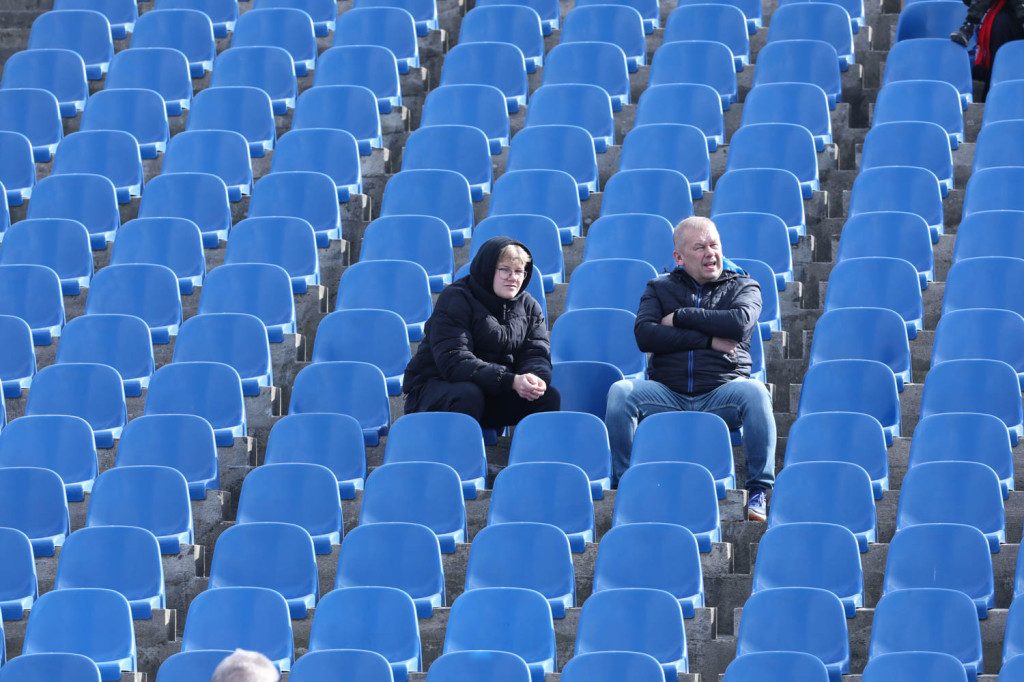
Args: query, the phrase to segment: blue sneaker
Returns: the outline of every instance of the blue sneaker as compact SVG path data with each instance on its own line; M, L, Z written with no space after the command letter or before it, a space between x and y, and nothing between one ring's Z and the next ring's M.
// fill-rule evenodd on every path
M767 520L767 498L765 492L759 490L750 492L748 503L748 520L755 521L759 521L763 522Z

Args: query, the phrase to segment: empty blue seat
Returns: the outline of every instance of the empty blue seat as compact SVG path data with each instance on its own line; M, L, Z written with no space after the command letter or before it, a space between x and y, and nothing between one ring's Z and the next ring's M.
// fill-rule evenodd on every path
M999 478L1004 500L1008 495L1008 491L1014 489L1014 467L1009 437L1004 424L996 416L980 413L944 413L930 416L920 421L915 429L908 465L912 468L922 463L934 461L971 461L986 464L996 472Z
M190 219L198 226L203 236L203 245L207 248L217 248L221 239L226 240L232 222L228 188L221 178L209 173L173 173L159 175L151 179L146 185L143 198L139 206L139 217L174 217Z
M755 652L782 651L796 651L814 655L824 664L831 682L840 682L842 674L850 671L850 653L844 609L840 599L830 591L812 587L781 587L752 594L745 604L737 640L737 658ZM797 627L798 623L814 622L814 627Z
M749 124L764 123L790 123L800 125L809 130L814 138L817 152L823 151L825 145L832 143L832 129L827 96L822 88L811 83L796 83L774 82L761 84L749 93L745 100L741 127Z
M694 126L682 124L661 123L637 125L627 134L622 146L618 171L648 168L670 169L682 173L689 182L693 199L700 199L704 191L710 191L710 161L707 150L708 145L703 132Z
M945 81L957 88L963 110L973 101L973 95L970 60L965 50L946 38L919 38L919 39L899 41L893 45L887 58L883 85L898 81L923 79Z
M113 590L123 595L129 602L133 618L147 620L152 618L152 610L167 608L160 546L155 536L144 528L120 526L83 528L68 537L62 549L56 573L54 589L101 588Z
M240 133L248 143L251 157L262 157L267 150L273 150L276 142L276 128L270 96L262 90L251 86L225 86L216 88L207 88L194 97L187 124L187 130L229 130Z
M536 10L523 5L494 5L472 9L467 13L461 24L458 41L460 45L477 42L500 42L515 45L524 55L527 71L531 73L543 64L545 48L540 17Z
M223 38L233 31L239 15L239 9L236 2L233 6L229 0L157 0L152 8L157 10L174 9L188 9L201 11L208 16L213 24L214 37Z
M568 125L581 127L587 130L593 138L596 153L605 153L607 146L615 143L615 131L610 97L604 89L596 85L577 83L561 83L544 86L533 93L527 113L526 127L545 125Z
M757 168L777 168L787 170L794 174L800 182L803 199L810 199L819 188L817 158L813 137L803 125L787 123L750 123L742 126L731 138L726 171Z
M312 358L313 362L338 361L355 361L368 363L378 367L385 376L389 395L400 395L404 370L410 359L411 353L405 323L397 313L388 310L368 309L337 310L324 318L318 327Z
M241 378L232 366L218 362L203 361L173 362L162 367L153 374L146 397L145 414L193 414L205 418L214 429L218 446L231 447L235 437L244 437L246 433L246 420Z
M141 318L126 314L91 314L77 317L66 326L56 357L56 364L88 362L108 365L116 370L121 378L126 396L140 396L155 368L150 329Z
M1024 177L1024 167L998 167L982 169L971 174L964 197L963 214L964 219L977 212L996 210L1024 210L1024 203L1009 190L1020 178Z
M912 381L910 350L903 318L892 309L869 307L833 308L821 316L815 326L810 359L810 366L822 361L844 359L859 359L874 360L887 364L896 376L898 390L902 392L904 384Z
M512 587L492 587L468 590L456 599L452 607L445 634L444 653L464 651L497 650L516 654L528 664L532 682L542 682L545 674L556 670L557 656L551 610L545 597L535 590Z
M818 40L830 44L836 51L840 70L845 71L856 62L853 45L853 34L850 16L842 6L829 2L797 2L779 6L777 15L773 15L767 39L769 43L791 40Z
M278 420L272 429L266 446L265 463L303 462L324 465L336 475L341 499L353 499L356 490L361 490L366 474L366 458L362 433L359 422L349 415L324 413L290 414Z
M269 344L265 325L259 319L251 315L240 313L214 313L194 316L183 324L175 344L173 362L192 362L196 361L225 363L235 369L241 379L243 395L258 396L262 387L269 387L274 385Z
M127 420L124 393L118 373L111 367L93 363L75 363L49 366L39 371L33 381L32 389L25 408L25 415L69 415L81 417L92 427L97 447L113 447L113 438L118 437Z
M90 0L55 0L53 10L96 10L105 16L109 22L112 39L124 39L132 31L134 24L138 17L138 7L128 0L104 0L97 2Z
M849 412L822 412L804 415L793 424L786 450L785 465L809 461L844 461L859 465L866 470L871 478L875 499L882 499L883 491L888 489L888 464L885 435L880 423L871 415Z
M236 521L238 525L261 522L271 522L293 524L302 528L308 533L317 554L330 554L332 545L340 544L343 534L342 511L336 478L331 471L318 464L290 462L275 464L266 464L251 471L246 477L242 485Z
M502 4L514 4L530 7L536 11L541 19L543 34L546 36L551 34L553 29L559 28L560 24L560 9L557 2L550 0L519 0L510 3L503 0L481 0L478 6L486 6Z
M213 673L222 660L231 655L234 651L222 649L211 649L176 653L164 660L157 673L157 681L162 682L171 682L182 679L190 679L194 676L199 678L212 677Z
M612 4L623 4L631 7L637 10L641 15L643 20L644 32L649 35L653 33L654 29L660 27L660 12L658 4L655 0L630 0L619 3L611 3L606 0L582 0L577 6Z
M333 590L324 597L318 606L310 636L309 652L344 649L377 652L389 662L395 682L405 682L409 672L419 672L423 666L416 611L413 599L399 589L381 586L366 586Z
M558 227L562 245L570 244L574 236L580 236L582 217L577 185L572 176L563 171L539 169L506 172L494 183L489 210L491 216L529 213L549 217Z
M782 218L774 214L751 212L721 213L714 218L724 250L730 254L730 259L757 260L767 265L775 275L775 288L779 291L785 291L787 282L793 282L793 264L788 230ZM766 298L768 294L762 290L762 297Z
M0 355L0 376L4 397L16 398L21 396L23 389L29 388L37 368L32 339L32 330L22 318L4 314L0 316L0 347L3 351Z
M852 29L854 34L858 33L861 27L865 26L865 9L863 0L839 0L834 2L842 7L846 10L850 17ZM817 1L828 2L833 2L832 0L783 0L782 4L789 4L795 2Z
M389 113L393 106L401 106L402 102L397 61L389 48L376 45L334 46L322 54L314 75L314 86L347 85L365 87L374 93L380 113Z
M293 293L305 293L309 286L320 284L320 272L315 233L308 221L302 218L279 215L248 218L241 221L232 229L224 257L224 264L247 263L267 263L280 266L290 275Z
M525 104L528 90L526 61L520 49L510 43L467 43L457 45L448 52L441 75L440 86L444 86L469 84L494 86L504 94L508 113L514 113Z
M34 605L26 627L22 655L56 652L79 653L88 656L97 665L102 680L120 680L123 672L135 672L137 668L136 645L129 602L123 595L112 590L97 588L79 588L51 591L41 596Z
M1005 659L999 675L1000 682L1010 682L1024 670L1024 657L1014 657L1017 659ZM967 679L965 674L963 679Z
M973 171L976 172L987 168L1024 166L1024 157L1019 152L1019 146L1024 135L1024 127L1016 120L990 122L984 125L983 129L978 135L973 164Z
M450 85L435 89L428 93L423 106L420 127L424 128L432 126L453 124L473 126L483 131L488 138L490 153L499 154L502 146L508 146L510 137L508 111L501 91L490 85L463 84L461 85Z
M543 274L543 289L548 292L554 291L555 284L565 283L565 268L558 227L551 219L542 215L528 214L509 214L489 217L481 221L474 232L469 255L470 262L484 243L493 237L506 236L522 242L526 245L533 257L534 266Z
M410 215L393 215L376 219L366 229L360 251L360 260L408 260L419 264L427 271L431 290L437 292L452 281L453 269L453 253L448 228L442 220L432 216Z
M0 506L0 520L5 528L17 529L30 539L34 556L54 556L56 546L61 546L70 532L67 502L63 483L57 473L48 469L32 467L0 467L0 490L2 494Z
M467 540L466 514L463 499L462 484L456 471L446 464L428 461L399 461L377 468L367 479L360 515L360 525L397 521L423 524L430 528L438 538L443 553L455 552L456 544Z
M431 664L426 678L432 682L455 682L472 679L486 679L498 682L530 682L531 678L529 668L524 660L518 655L503 651L460 651L442 655Z
M357 140L359 155L370 155L373 148L383 148L381 123L378 113L378 99L370 89L361 85L321 85L306 91L298 98L291 129L325 128L342 130L351 134Z
M34 162L33 147L28 137L18 131L2 130L4 124L0 123L0 182L6 191L6 200L8 204L14 206L21 205L26 198L30 198L36 179ZM0 99L0 107L5 106Z
M611 98L613 111L617 111L630 102L630 90L627 59L625 54L619 46L606 42L582 42L562 43L552 48L547 56L543 76L542 85L569 83L582 83L596 85L603 88Z
M199 314L224 312L247 313L259 318L267 328L269 342L282 342L285 334L296 334L296 319L291 280L287 272L281 266L265 263L236 263L223 265L211 271L205 280L199 303Z
M174 271L178 279L180 294L193 294L195 285L201 285L206 273L206 265L201 234L196 224L189 219L169 217L151 217L131 220L121 226L110 257L110 264L141 263L151 263L163 265Z
M178 470L186 479L191 499L206 499L206 490L218 490L220 486L215 437L213 429L203 417L186 414L138 416L126 425L119 441L115 466L132 466L145 465L168 466Z
M399 314L405 320L410 341L422 340L424 324L432 312L428 275L421 265L409 261L383 260L378 261L361 261L348 267L343 274L338 289L336 310L372 308L390 310Z
M675 170L660 168L642 168L630 170L622 170L611 177L604 188L601 210L602 216L624 213L647 213L664 217L674 225L686 218L694 215L691 186L687 177Z
M309 14L314 23L315 35L319 37L327 36L335 27L338 12L336 4L326 0L258 0L253 5L253 9L260 9L276 7L290 7L299 9Z
M135 47L134 49L121 51L115 55L111 62L105 82L105 90L126 89L150 89L160 94L164 101L167 116L176 116L189 107L193 93L188 60L182 52L172 47Z
M136 88L102 90L89 98L88 105L83 113L80 127L81 131L115 130L130 133L137 141L142 158L156 158L159 152L163 152L169 139L169 132L166 109L163 98L155 91Z
M629 71L634 72L642 65L647 63L646 55L647 51L643 19L638 10L632 7L621 5L611 5L602 3L576 7L568 12L561 29L561 44L580 42L604 42L616 45L622 49L626 57Z
M282 136L278 142L271 166L271 173L295 171L310 171L325 174L334 181L339 201L347 202L353 194L361 194L363 190L358 142L352 134L344 130L324 129L295 129Z
M729 48L722 43L709 40L686 40L688 41L665 43L657 50L652 58L649 81L651 86L673 83L693 83L709 85L719 93L723 110L728 110L733 102L738 101L738 95L734 56Z
M87 77L91 80L102 79L114 54L110 23L102 13L89 9L68 9L45 12L37 17L33 22L28 41L28 49L67 49L78 53L85 63Z
M1024 331L1024 319L1015 311L978 308L951 311L940 318L933 345L931 366L950 360L980 358L1002 361L1012 366L1020 378L1024 376L1024 360L1017 345L1011 341Z
M17 89L36 89L49 92L59 103L60 117L74 117L83 109L89 94L85 64L79 54L67 49L33 49L14 53L5 64L0 88L4 90ZM45 114L45 118L35 122L28 111L17 114L13 112L5 114L5 119L17 121L33 130L53 136L49 100L39 101L40 95L36 94L30 99L33 109ZM35 146L39 146L34 135L28 135ZM52 144L61 139L58 134ZM24 98L28 99L29 95L22 94ZM37 158L41 153L37 150Z
M947 38L951 31L956 31L966 18L967 8L956 4L946 5L936 0L914 2L905 7L906 11L901 11L896 27L895 42L911 39L934 38Z
M632 448L630 464L635 465L650 462L680 461L703 465L713 475L718 499L725 499L727 490L737 487L728 425L717 414L697 412L669 412L652 415L642 420L636 431ZM683 441L692 445L684 449L677 446Z
M176 335L182 320L182 312L178 281L173 271L162 265L143 263L134 263L107 266L98 272L91 283L85 309L85 314L116 314L133 315L142 319L149 327L153 342L159 344L168 344L171 336Z
M659 272L670 271L676 267L672 254L674 247L672 240L673 225L665 217L648 214L621 214L600 217L591 224L584 247L584 262L608 258L632 258L648 262Z
M1012 257L1024 256L1024 240L1020 239L1019 232L1024 226L1024 211L1004 210L994 211L979 211L968 216L961 221L957 231L957 239L954 246L953 265L966 258L1008 255Z
M218 537L210 568L208 589L228 587L263 587L276 591L287 600L291 618L305 618L309 609L314 608L320 594L313 540L305 529L292 523L268 522L248 522L229 527Z
M336 674L340 671L357 679L369 682L393 682L393 674L387 659L377 652L354 649L329 649L320 651L309 652L297 660L289 674L289 678L295 682L314 682Z
M378 45L388 49L395 55L399 73L408 73L411 68L420 67L420 61L415 21L414 17L408 10L398 7L362 7L349 10L340 15L336 24L333 42L333 46L360 45Z
M723 4L728 4L737 7L743 12L746 19L747 30L750 35L754 35L762 25L762 17L763 9L760 3L753 0L723 0ZM683 0L682 5L704 4L703 0Z
M934 80L907 80L888 83L879 93L873 118L873 124L908 121L927 121L941 126L946 132L949 138L951 148L955 150L964 139L964 128L962 111L959 102L959 94L954 86L947 82ZM988 120L988 108L986 108L986 120ZM919 5L924 3L913 3Z
M725 44L733 53L736 71L742 71L750 62L750 47L745 15L739 8L728 4L718 3L709 5L680 5L670 14L666 23L664 43L691 40L714 40Z
M266 46L279 47L287 51L293 59L294 71L295 76L306 76L309 70L314 69L318 52L312 19L308 13L293 6L261 7L240 14L233 31L231 45L233 49L239 47Z
M587 472L593 497L601 500L604 491L610 488L611 466L607 432L602 421L591 414L579 412L535 413L522 420L513 439L509 455L509 465L527 462L552 461L573 464Z
M143 171L138 143L130 133L119 130L95 130L77 132L64 138L58 145L54 159L52 171L54 175L74 173L89 173L106 177L114 183L119 203L128 203L131 197L140 196L143 180Z
M1017 61L1020 55L1021 48L1019 45L1015 45L1005 52L1002 57L997 61L993 60L991 85L993 86L1011 80L1017 80L1020 76L1020 70Z
M162 167L162 173L207 173L218 177L227 185L229 201L240 201L243 196L250 194L253 183L253 174L248 144L241 133L230 130L193 130L177 133L168 144Z
M1011 440L1015 444L1022 431L1022 416L1019 401L1014 401L1013 392L1019 392L1019 381L1013 367L999 360L974 358L950 360L934 365L926 378L921 407L921 418L934 414L953 412L977 412L998 416L1008 428Z
M84 225L76 220L57 218L42 218L18 221L5 232L4 247L0 254L0 265L31 264L46 266L56 272L61 281L61 290L66 295L79 295L83 286L88 287L93 274L93 262L89 234Z
M59 336L64 325L64 307L60 281L56 273L48 267L37 265L0 265L0 314L9 315L22 319L30 326L34 345L51 345L53 337Z
M528 521L553 524L567 533L573 552L582 552L586 542L594 542L594 514L589 481L585 472L577 466L562 462L527 462L508 467L496 476L488 518L488 525L519 521Z
M566 410L591 413L603 420L606 410L606 394L611 385L623 378L621 370L611 363L588 361L572 361L570 362L555 362L552 366L552 385L557 387L562 397L562 407Z
M939 181L943 197L953 187L953 161L945 129L935 123L924 121L896 121L889 123L875 124L868 133L864 144L861 166L862 170L886 166L908 166L924 168L931 171Z
M111 468L97 477L90 499L86 521L86 528L105 526L132 526L146 529L156 536L163 554L179 554L181 544L194 544L193 521L186 480L178 470L163 466L128 466Z
M397 588L407 593L415 601L418 617L431 618L434 607L446 606L444 573L438 537L426 526L418 523L386 522L358 526L347 534L339 554L334 589L363 586L381 586Z
M675 678L678 673L688 672L688 660L687 643L682 610L672 594L661 589L639 588L609 589L594 593L581 608L573 657L594 652L617 651L632 651L651 655L661 665L666 679Z
M1022 115L1020 98L1024 84L1017 83L1012 80L993 83L986 99L986 105L982 122L983 126L993 122L1019 119Z
M926 221L921 215L900 211L870 211L856 214L847 221L842 230L837 257L837 263L854 258L884 256L890 256L900 258L913 264L918 273L922 290L927 287L929 282L934 276L934 257L931 242L931 234ZM880 247L879 239L886 240L888 247Z
M52 175L40 181L35 187L26 218L65 218L80 221L89 231L92 248L96 250L105 249L107 242L113 241L121 219L117 205L117 194L114 184L106 177L90 174L70 173L62 175Z
M928 224L933 244L937 243L939 235L944 233L941 185L934 173L923 168L907 166L889 166L867 169L858 174L852 189L848 216L852 218L863 212L893 211L913 213L923 217Z
M691 125L701 130L705 135L709 151L714 151L719 144L724 144L724 123L721 100L716 90L708 85L696 83L669 83L650 87L641 95L637 104L635 126L662 123L671 123Z
M845 260L837 264L830 275L825 304L825 312L850 307L873 307L886 308L897 312L905 323L909 338L914 338L923 326L923 306L918 274L916 268L903 259L887 257L864 257Z
M30 142L33 161L44 162L50 161L57 145L63 137L60 106L53 94L45 90L32 88L0 88L0 130L24 135ZM12 183L12 192L18 192L17 185L22 184L15 180L17 176L12 173L10 177L5 176L2 181ZM32 171L34 186L35 182L34 165ZM28 54L28 52L22 52L15 55ZM25 195L23 190L21 194L24 199Z
M807 234L800 180L790 171L777 168L745 168L725 172L715 185L711 212L712 218L722 213L746 212L750 211L777 215L786 223L791 244L796 244L800 236Z
M280 671L287 672L294 658L293 637L288 605L284 597L274 590L258 587L223 587L204 591L195 597L190 605L184 628L181 647L183 652L214 649L244 649L261 653L271 660Z
M856 359L822 361L809 368L803 379L798 415L835 411L858 412L868 414L876 418L886 431L886 444L891 446L893 437L900 435L901 420L896 379L891 369L883 363L874 360Z
M824 91L827 97L830 109L834 109L837 102L842 101L842 87L838 57L834 47L829 43L819 40L791 39L777 41L767 44L758 55L759 68L755 70L754 87L764 84L788 82L807 83L816 85Z
M795 651L763 651L761 652L747 653L734 659L726 669L723 682L741 682L756 677L777 682L829 682L828 670L819 658L807 653Z
M131 41L131 48L172 48L184 54L189 63L189 71L192 78L200 78L208 71L212 69L216 53L213 24L209 16L200 11L192 9L167 9L148 12L141 15L134 28Z
M427 412L423 413L408 414L396 421L389 434L384 457L384 464L414 461L432 461L449 465L459 474L465 499L475 499L478 491L486 488L487 464L483 438L479 424L467 415L447 412Z
M444 169L457 172L464 176L469 183L474 201L478 201L491 191L492 173L489 143L483 132L473 127L460 125L438 125L416 130L408 137L402 156L402 170L431 169Z
M455 171L438 169L406 170L395 174L387 182L381 204L381 216L394 215L431 215L444 220L450 230L453 246L462 246L472 230L474 219L470 186L465 177Z
M7 681L36 682L53 679L60 679L69 682L100 682L101 678L99 669L93 660L83 655L75 653L53 652L20 656L11 659L0 673L0 679Z
M295 379L288 413L326 412L352 415L359 421L362 428L366 445L376 445L380 436L386 434L390 421L390 408L384 376L380 369L368 363L350 361L318 362L302 369Z
M574 270L567 295L565 306L566 311L585 308L606 307L618 308L632 312L638 309L639 302L648 282L657 276L657 272L651 264L640 260L620 258L609 258L584 262Z
M645 375L647 367L646 355L637 347L633 331L636 316L628 311L605 308L595 308L570 311L560 316L553 326L551 336L551 354L553 362L580 360L590 360L611 363L618 367L627 378L641 378Z
M684 527L676 524L651 522L621 525L611 529L602 537L594 570L593 593L616 588L649 588L669 591L679 602L685 618L694 618L696 608L705 605L704 588L697 541L692 532Z
M752 593L780 587L809 587L825 589L834 594L842 601L846 617L853 618L856 614L856 609L864 605L864 581L857 539L849 529L833 523L797 522L774 527L767 531L758 547L758 553L753 574Z

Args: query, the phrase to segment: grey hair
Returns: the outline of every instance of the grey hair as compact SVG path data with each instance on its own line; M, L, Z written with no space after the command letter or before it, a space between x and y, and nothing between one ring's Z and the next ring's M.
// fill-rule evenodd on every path
M238 649L226 658L215 669L211 682L276 682L280 679L280 675L274 664L264 655L257 652Z

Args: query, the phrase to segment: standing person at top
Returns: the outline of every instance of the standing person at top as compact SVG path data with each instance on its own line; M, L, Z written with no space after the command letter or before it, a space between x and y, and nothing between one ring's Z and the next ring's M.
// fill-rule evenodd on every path
M963 0L968 7L967 15L964 22L958 30L950 34L950 39L966 48L974 33L988 11L998 5L997 12L1005 5L1009 5L1018 25L1024 24L1024 0Z
M426 323L422 342L406 369L404 378L405 412L448 411L469 414L486 428L499 428L515 424L531 413L560 410L559 392L549 385L552 371L548 330L540 305L525 289L533 274L532 255L522 243L506 237L495 237L484 243L471 263L469 275L455 281L440 294L431 316Z
M617 482L629 465L634 434L639 421L650 415L672 411L702 411L720 415L732 430L743 426L743 444L746 457L749 520L766 521L767 511L766 494L774 484L776 429L770 395L762 382L751 379L750 339L757 331L762 302L758 283L741 270L726 264L716 227L710 219L691 216L675 226L673 256L678 267L650 281L640 301L634 332L641 351L653 354L648 369L649 380L624 380L614 383L608 392L606 421L612 453L613 477Z

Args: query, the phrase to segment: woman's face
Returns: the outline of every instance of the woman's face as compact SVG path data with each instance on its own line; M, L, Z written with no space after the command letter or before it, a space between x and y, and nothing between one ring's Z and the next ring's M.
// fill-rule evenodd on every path
M506 299L512 299L518 294L524 280L526 272L522 262L519 259L499 262L496 267L493 283L493 289L495 294L500 297Z

